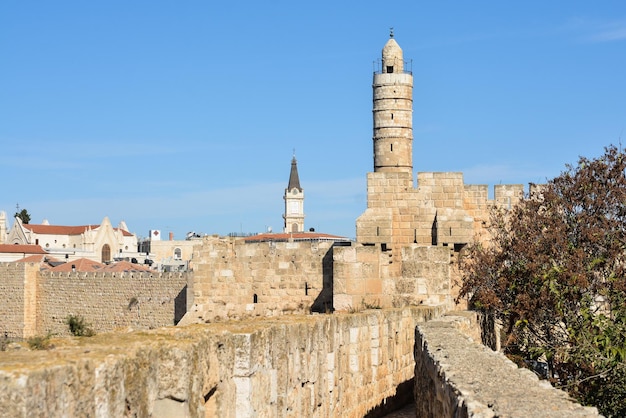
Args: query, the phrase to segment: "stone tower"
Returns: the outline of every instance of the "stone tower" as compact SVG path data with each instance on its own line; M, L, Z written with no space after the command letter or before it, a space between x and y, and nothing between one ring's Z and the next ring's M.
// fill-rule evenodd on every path
M284 233L295 232L304 232L304 212L303 208L304 200L304 195L303 190L300 185L296 159L294 154L291 164L291 168L288 185L285 191L284 197L285 205L285 212L283 216L284 220Z
M462 173L417 173L417 189L414 183L412 160L413 136L412 128L413 76L406 68L402 51L392 34L383 47L381 64L373 76L373 131L374 171L367 174L367 209L357 220L357 242L369 244L378 244L388 253L394 263L390 270L400 269L401 249L412 244L459 247L471 241L473 234L473 198L467 196Z
M374 172L412 172L412 143L413 139L412 126L412 100L413 78L412 73L405 71L402 50L393 37L393 31L382 51L381 67L374 73L373 82L373 132Z

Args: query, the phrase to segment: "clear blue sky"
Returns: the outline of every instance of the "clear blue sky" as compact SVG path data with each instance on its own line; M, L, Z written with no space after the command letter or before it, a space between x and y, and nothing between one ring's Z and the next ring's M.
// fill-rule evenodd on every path
M151 228L174 233L179 240L188 232L209 233L280 231L291 156L295 149L305 200L306 227L354 238L355 220L366 208L366 173L372 170L371 72L392 27L406 59L412 59L414 79L414 171L461 171L467 184L539 183L557 175L580 155L594 157L626 135L626 1L456 1L307 1L5 1L0 2L0 173L2 180L0 207L12 218L17 205L28 210L34 224L46 219L57 225L97 224L107 215L115 226L123 219L138 236L146 236Z

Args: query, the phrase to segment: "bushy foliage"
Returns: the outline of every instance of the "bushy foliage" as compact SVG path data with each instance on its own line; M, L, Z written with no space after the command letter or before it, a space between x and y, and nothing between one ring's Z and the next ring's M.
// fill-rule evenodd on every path
M577 166L568 166L560 176L539 187L522 202L510 210L494 209L489 226L492 240L471 246L460 262L464 281L459 297L467 297L473 306L493 314L501 321L506 338L503 344L505 352L520 363L546 362L548 370L548 377L554 385L568 391L583 403L597 406L605 416L626 416L626 199L626 154L620 149L610 145L601 157L594 159L580 158Z
M74 336L84 336L89 337L95 335L95 332L91 329L90 324L88 324L82 316L78 315L69 315L64 322L68 325L70 333Z
M39 335L33 336L27 339L27 343L30 349L35 350L47 350L53 348L51 340L53 334L48 333L47 335Z

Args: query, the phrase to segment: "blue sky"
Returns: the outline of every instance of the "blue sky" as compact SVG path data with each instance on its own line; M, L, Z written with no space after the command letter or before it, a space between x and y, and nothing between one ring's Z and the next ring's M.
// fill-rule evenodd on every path
M107 215L114 225L123 220L140 238L155 228L182 240L187 232L212 233L279 231L282 227L283 198L294 148L305 195L305 227L354 238L356 219L366 208L366 173L373 170L371 103L372 63L379 58L391 27L414 73L414 171L462 171L468 184L538 183L559 174L567 163L575 163L579 156L596 157L610 144L618 144L626 132L626 1L428 2L260 1L0 1L0 173L2 180L0 207L12 218L17 205L30 211L32 222L65 225L97 224Z

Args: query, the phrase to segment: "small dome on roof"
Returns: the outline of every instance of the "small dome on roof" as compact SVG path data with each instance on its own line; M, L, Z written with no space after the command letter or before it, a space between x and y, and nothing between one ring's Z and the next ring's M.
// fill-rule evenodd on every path
M404 66L403 57L403 51L395 40L394 38L390 38L387 42L383 48L382 53L383 69L383 73L402 72L404 71L403 64Z

